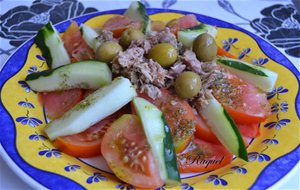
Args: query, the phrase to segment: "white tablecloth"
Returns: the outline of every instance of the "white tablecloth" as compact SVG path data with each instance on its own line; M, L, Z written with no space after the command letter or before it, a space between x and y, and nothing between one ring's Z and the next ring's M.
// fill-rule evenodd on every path
M293 19L293 17L287 18L275 27L272 27L265 23L261 11L268 7L280 9L284 10L291 6L300 9L300 0L294 0L295 6L292 1L264 0L234 0L230 1L222 0L215 0L181 1L171 0L157 1L143 0L143 2L154 8L166 8L189 11L202 14L220 19L237 25L259 35L264 35L264 31L259 27L261 23L268 28L268 32L272 31L276 35L272 38L268 38L273 44L278 46L278 49L288 57L299 70L300 66L300 46L299 37L297 42L294 44L289 43L284 47L279 47L280 45L275 43L280 39L287 39L287 41L292 37L287 34L281 32L281 27L286 27L296 32L300 35L300 20ZM0 190L10 190L19 189L33 189L28 185L13 172L1 158L0 161ZM78 15L88 12L97 10L100 11L124 8L128 7L130 2L125 0L115 1L106 1L86 0L76 1L75 2L83 5L84 9L83 11L77 10ZM23 39L15 39L7 37L12 34L2 28L1 27L0 61L0 68L1 68L9 56L26 38L24 35L19 38ZM272 187L272 189L300 189L300 169L299 163L288 175ZM1 18L9 14L13 14L17 11L12 9L16 7L23 6L31 7L34 1L18 0L0 0L0 10ZM1 19L3 26L8 27L10 26ZM73 16L66 14L65 20ZM52 2L52 4L60 2L56 0ZM22 29L19 30L20 34L22 34ZM47 2L51 4L50 1L44 1ZM42 17L34 17L37 19ZM63 18L55 18L63 20ZM35 22L33 18L31 22Z

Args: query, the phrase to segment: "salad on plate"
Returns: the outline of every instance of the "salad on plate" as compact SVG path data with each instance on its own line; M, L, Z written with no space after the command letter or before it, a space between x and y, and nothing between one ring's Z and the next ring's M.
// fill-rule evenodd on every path
M190 14L166 23L150 19L143 4L139 2L133 2L123 15L116 15L108 19L102 28L93 28L83 24L79 26L74 20L64 33L60 34L50 22L39 31L34 40L46 60L49 70L28 74L25 80L32 90L38 92L39 99L51 121L44 128L45 133L57 148L71 156L85 158L101 155L114 174L123 181L139 188L157 188L164 185L171 186L180 183L180 174L196 172L206 172L220 168L230 163L234 157L248 161L247 147L250 139L260 136L258 125L270 116L271 109L265 93L273 90L278 75L273 71L244 62L217 46L215 40L218 30L215 26L200 23L194 15Z

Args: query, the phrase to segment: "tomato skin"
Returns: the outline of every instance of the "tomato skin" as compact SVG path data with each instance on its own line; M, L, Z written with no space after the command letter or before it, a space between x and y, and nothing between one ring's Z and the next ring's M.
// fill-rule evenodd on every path
M154 100L145 94L139 93L138 96L146 99L152 103L160 109L165 115L166 121L172 132L172 135L174 142L175 149L176 153L180 152L185 149L185 148L190 142L194 136L196 119L193 110L189 104L184 100L173 94L169 91L165 89L161 89L162 95L161 97Z
M115 113L109 116L90 127L84 131L80 133L72 135L64 136L58 138L54 141L54 145L63 152L75 157L80 157L84 158L97 156L101 154L101 147L102 139L105 133L110 126L113 122L124 114L128 113L131 111L126 107L128 106L125 106Z
M89 60L94 59L95 55L94 56L94 51L89 47L81 35L80 29L78 25L75 21L72 21L70 25L65 32L62 37L62 39L64 43L65 48L66 48L68 53L71 58L71 63L83 60Z
M121 36L122 32L129 28L131 28L140 29L142 24L138 21L132 20L122 15L117 15L110 18L104 23L103 28L103 29L110 30L112 33L113 31L113 35L115 38L119 38Z
M38 94L40 103L43 105L46 111L47 115L48 118L52 119L56 119L60 117L67 111L73 107L83 99L84 91L80 89L70 89L72 90L57 91L53 92L41 93Z
M236 124L250 124L262 122L266 120L270 116L271 110L270 105L265 94L258 89L253 85L244 81L236 76L226 71L225 76L220 83L222 85L213 86L213 94L216 99L222 104L231 117L232 117Z
M195 137L196 137L203 140L214 143L218 144L222 144L220 142L214 134L209 128L209 127L203 118L197 114L195 114L196 118L196 122L195 129L196 129L195 133Z
M181 29L185 29L193 27L197 25L198 25L198 21L195 15L191 14L187 14L187 15L181 17L175 20L169 21L171 22L167 23L167 27L169 27L172 33L177 34L177 30L178 31Z
M269 114L265 115L250 115L237 110L225 105L223 105L226 110L228 113L237 124L250 124L264 122L269 116Z
M260 131L258 125L259 127L259 123L255 123L251 124L237 124L238 127L241 134L246 137L255 138L259 136L260 136Z
M204 172L214 170L222 167L232 162L233 155L226 150L226 148L221 145L211 143L195 138L189 146L181 153L177 154L177 163L178 161L179 171L182 173L197 172Z
M148 144L140 119L135 115L125 114L113 123L104 136L101 146L101 151L103 156L107 162L109 166L113 171L117 177L126 182L137 187L144 188L152 188L152 189L160 187L164 184L163 180L160 177L158 167L155 162L154 158Z

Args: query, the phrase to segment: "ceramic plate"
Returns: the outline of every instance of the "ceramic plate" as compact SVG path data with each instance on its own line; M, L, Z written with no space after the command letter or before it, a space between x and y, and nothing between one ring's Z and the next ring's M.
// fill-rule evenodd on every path
M227 51L235 55L240 59L273 70L279 74L278 80L273 91L267 94L272 108L272 116L265 122L260 124L261 136L252 141L248 149L249 162L245 162L236 158L231 164L220 169L203 174L194 174L182 176L182 183L173 189L202 189L206 188L249 189L264 189L275 183L288 173L298 161L299 146L299 73L288 59L269 43L245 30L226 22L202 15L195 14L199 21L213 25L218 27L217 43ZM39 49L33 43L32 38L20 47L8 60L2 69L0 77L1 95L0 111L1 115L0 128L1 152L9 163L15 168L16 172L36 187L45 187L51 189L94 189L99 188L108 189L119 189L134 188L123 183L115 177L101 161L101 158L81 159L66 155L55 148L43 133L43 128L47 123L43 107L38 102L37 95L23 82L27 74L47 69L47 67ZM75 19L78 23L84 23L93 27L101 27L106 20L115 14L122 14L125 10L115 10L82 16ZM189 12L157 9L150 9L151 19L166 21L179 17ZM60 32L64 32L71 22L67 21L56 26ZM160 189L167 189L165 186Z

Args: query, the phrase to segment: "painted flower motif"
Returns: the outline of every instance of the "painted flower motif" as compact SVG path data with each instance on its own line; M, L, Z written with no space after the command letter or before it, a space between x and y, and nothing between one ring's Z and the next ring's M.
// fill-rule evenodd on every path
M16 122L18 122L22 124L23 125L28 125L33 128L38 126L43 123L42 121L34 117L29 117L29 112L28 110L26 116L24 116L16 118Z
M22 101L18 102L18 105L23 107L26 108L30 108L28 109L35 108L35 107L32 103L28 102L27 98L25 98L25 101Z
M176 0L164 0L162 3L162 7L166 9L170 7L176 3L178 1Z
M265 124L264 127L270 129L275 128L277 130L281 129L281 127L286 126L289 122L290 124L290 119L280 119L282 120L277 119L277 121L271 122Z
M154 189L157 190L166 190L165 187L165 185L162 185L164 186Z
M229 183L227 181L220 177L217 176L219 175L211 175L204 181L206 182L210 182L214 184L215 185L217 185L222 184L220 185L225 186Z
M272 144L276 145L279 144L279 141L275 139L276 135L274 135L273 138L263 140L262 142L263 144L274 145Z
M87 178L86 183L91 184L95 182L96 183L100 182L101 181L107 181L107 178L101 174L97 172L95 172L95 173Z
M257 59L253 59L252 61L254 65L261 66L265 65L269 60L268 58L264 58L260 57Z
M76 0L69 0L61 1L57 0L49 1L41 0L33 1L32 5L28 7L26 6L18 6L12 9L8 10L5 14L1 15L0 20L0 37L10 40L10 44L13 46L18 46L36 34L37 31L51 20L55 24L60 22L66 20L88 13L98 11L94 8L85 8L82 3Z
M194 188L190 185L187 183L183 183L179 185L182 187L182 190L193 190Z
M271 160L270 156L269 156L266 154L255 152L251 152L247 154L249 155L248 156L249 162L252 162L256 160L259 162L269 161Z
M39 141L40 140L44 141L48 138L45 136L40 134L39 135L36 131L35 134L30 135L29 138L31 140Z
M39 151L38 155L39 154L41 156L46 156L47 158L51 158L53 156L57 157L55 158L60 158L61 156L61 152L57 149L47 149L45 150Z
M242 174L246 174L247 173L247 169L241 166L234 166L230 168L232 169L230 170L236 171L236 173Z
M247 57L247 53L248 55L251 51L251 48L244 48L242 52L241 51L238 57L238 59L243 59L246 55Z
M27 74L29 75L30 74L36 72L38 72L38 70L37 66L34 65L34 66L29 67Z
M273 103L271 107L271 110L272 114L275 114L279 112L279 110L282 112L287 112L288 108L288 103L285 101L279 104L277 103Z
M282 94L289 92L287 91L289 90L283 87L284 86L280 86L276 89L275 87L271 92L267 93L267 98L268 100L274 97L275 96L277 96L277 99L280 100L279 95Z
M80 166L78 165L72 164L74 165L69 164L68 165L64 167L64 170L68 172L74 172L78 169L80 169Z
M290 4L285 5L277 4L266 8L261 11L261 14L264 16L261 18L257 18L250 22L251 27L253 27L258 33L258 34L272 43L276 46L285 49L285 51L288 55L300 58L300 15L294 5Z
M42 61L46 61L46 59L41 55L36 55L36 58Z
M225 45L223 45L223 49L225 49L225 51L229 52L231 48L231 46L234 47L234 42L235 44L238 40L238 38L228 38L228 42L227 40L224 40L221 42Z
M30 92L30 88L26 82L22 80L20 80L19 79L18 84L22 85L20 86L25 89L25 92L29 93Z
M134 190L136 189L132 186L128 184L123 183L119 184L118 184L114 187L120 190Z

